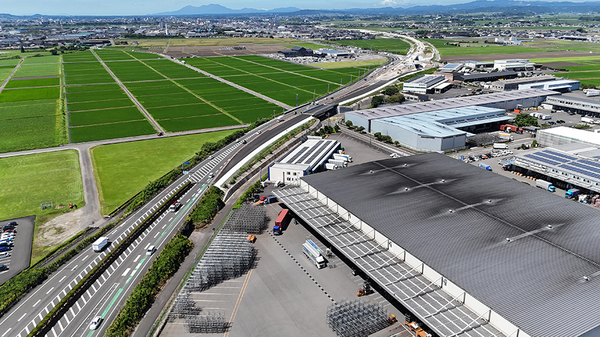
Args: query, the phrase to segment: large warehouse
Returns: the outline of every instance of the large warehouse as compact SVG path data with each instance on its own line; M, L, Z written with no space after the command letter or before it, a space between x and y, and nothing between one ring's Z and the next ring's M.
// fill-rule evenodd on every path
M504 110L513 109L520 105L524 107L537 106L549 96L561 94L553 91L532 89L505 93L500 93L443 99L425 102L384 106L371 109L346 112L345 119L352 122L354 126L364 127L366 131L371 133L380 132L405 145L419 150L438 151L445 151L464 147L464 139L468 132L473 132L480 128L490 127L494 123L502 122L511 119L505 116Z
M554 97L548 97L545 103L552 105L555 110L564 109L565 111L572 112L580 114L589 115L595 117L600 117L600 100L591 98L581 97L578 94L572 93Z
M458 108L439 110L372 120L371 125L371 132L375 133L379 132L384 135L388 135L408 147L415 149L430 151L447 151L465 148L467 136L473 136L467 131L474 131L478 128L490 128L494 123L498 124L510 120L503 109L472 106Z
M312 175L301 179L301 185L274 191L280 200L329 244L349 260L382 289L390 294L439 336L476 336L537 337L600 336L600 276L600 259L598 221L598 210L565 199L513 180L439 154L425 154L360 164L346 169Z
M575 143L584 144L595 147L600 147L600 133L567 127L556 127L554 128L544 129L537 131L537 142L541 145L547 147L552 147L560 145Z

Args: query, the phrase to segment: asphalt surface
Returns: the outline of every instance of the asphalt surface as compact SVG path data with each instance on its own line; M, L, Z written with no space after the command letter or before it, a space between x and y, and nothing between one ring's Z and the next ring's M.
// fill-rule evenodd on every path
M188 175L183 176L150 201L147 205L133 214L122 224L107 234L113 244L102 253L94 253L90 247L81 252L53 274L41 285L28 294L8 313L0 319L0 326L11 327L1 333L0 337L15 336L25 336L82 278L138 224L174 192L176 188L188 180L196 183L181 201L184 206L175 214L165 213L143 233L140 237L99 279L54 327L49 336L63 336L80 335L95 313L101 313L106 320L96 332L102 332L114 318L117 312L163 245L175 234L189 212L213 180L211 173L224 173L260 145L262 141L274 136L309 116L305 115L291 115L288 120L281 122L273 121L258 128L255 132L262 131L258 137L254 132L244 137L248 143L235 142L214 154L212 159L207 159L192 169ZM157 247L158 252L148 258L144 253L146 246L151 243ZM230 160L234 153L238 154Z
M12 221L16 221L19 224L15 227L16 233L14 239L14 245L11 251L6 251L12 255L7 258L0 258L0 264L4 264L10 268L4 271L0 271L0 284L4 284L8 280L26 268L30 265L35 216L29 216L20 218L3 221L0 222L0 232L4 225Z

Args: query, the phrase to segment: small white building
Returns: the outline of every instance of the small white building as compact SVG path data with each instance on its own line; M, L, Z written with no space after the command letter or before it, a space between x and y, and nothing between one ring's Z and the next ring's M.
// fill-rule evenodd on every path
M309 139L297 146L287 153L272 165L268 169L268 181L280 181L287 185L299 185L299 178L317 171L326 163L328 159L332 157L333 153L339 149L341 144L335 140L324 139L314 136L308 136Z
M531 83L521 84L518 85L518 90L535 89L554 90L552 91L568 92L578 90L580 86L580 81L576 80L555 80L553 81L547 81L535 83Z

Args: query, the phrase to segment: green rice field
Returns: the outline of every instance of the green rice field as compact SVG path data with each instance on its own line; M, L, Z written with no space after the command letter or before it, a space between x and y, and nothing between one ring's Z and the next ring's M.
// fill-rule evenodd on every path
M48 100L35 100L7 103L0 104L0 139L0 152L8 152L39 148L57 146L61 143L58 133L57 125L61 119L57 109L57 99L50 99ZM6 92L2 92L1 97Z

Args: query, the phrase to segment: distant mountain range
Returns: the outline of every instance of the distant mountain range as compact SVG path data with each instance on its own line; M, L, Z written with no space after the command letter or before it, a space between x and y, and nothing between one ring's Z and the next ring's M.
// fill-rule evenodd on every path
M482 0L478 0L467 3L459 4L404 7L362 8L323 10L300 9L295 7L278 8L270 10L263 10L251 8L246 8L235 10L216 4L197 6L187 6L173 12L159 13L155 15L167 16L210 15L233 15L256 14L295 14L299 15L306 14L331 14L335 13L344 14L371 14L406 15L447 14L490 12L504 12L541 14L556 13L583 13L600 12L600 1L576 2L523 1L505 0L490 1Z

